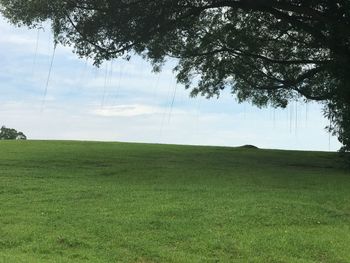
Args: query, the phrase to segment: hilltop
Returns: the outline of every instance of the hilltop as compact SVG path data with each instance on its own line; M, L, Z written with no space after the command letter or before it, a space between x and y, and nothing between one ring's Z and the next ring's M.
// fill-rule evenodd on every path
M56 141L0 141L0 262L229 262L350 262L350 172L342 165L337 153L266 150L249 147L235 148L113 143Z

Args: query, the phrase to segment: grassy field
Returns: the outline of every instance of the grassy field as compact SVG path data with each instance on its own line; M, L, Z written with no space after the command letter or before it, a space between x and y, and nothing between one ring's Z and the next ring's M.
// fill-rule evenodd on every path
M113 143L29 141L25 142L0 142L0 262L10 263L15 262L35 263L48 262L254 262L350 262L350 171L344 168L335 153L278 151L237 148L202 147Z

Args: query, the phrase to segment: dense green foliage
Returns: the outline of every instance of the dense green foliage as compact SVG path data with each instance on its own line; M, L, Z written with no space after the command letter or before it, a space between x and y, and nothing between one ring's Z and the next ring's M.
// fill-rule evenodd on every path
M241 148L199 147L110 143L66 142L5 142L0 142L0 262L12 263L83 262L250 262L326 263L350 261L350 205L349 200L350 174L340 166L339 156L334 153L278 151Z
M344 0L163 0L53 0L49 1L35 0L0 0L1 12L15 24L35 26L46 20L51 20L56 41L66 45L73 45L80 57L92 57L97 65L103 61L123 56L128 57L134 52L142 55L153 63L157 70L166 57L178 58L177 74L178 80L193 90L192 95L202 94L209 97L219 95L222 89L230 88L240 101L248 100L259 106L271 105L275 107L285 107L289 101L301 98L320 101L325 104L327 115L333 123L332 131L337 135L345 150L350 150L350 0Z
M4 126L2 126L0 130L0 140L26 140L27 138L22 132L18 132L17 130L9 128L7 128Z

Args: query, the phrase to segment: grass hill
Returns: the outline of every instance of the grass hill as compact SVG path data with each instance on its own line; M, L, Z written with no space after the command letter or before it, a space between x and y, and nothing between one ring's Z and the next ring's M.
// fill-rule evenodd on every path
M350 171L343 167L336 153L263 150L248 147L238 148L206 147L114 143L45 141L11 142L0 141L0 262L8 263L17 262L33 263L42 262L240 262L350 262Z

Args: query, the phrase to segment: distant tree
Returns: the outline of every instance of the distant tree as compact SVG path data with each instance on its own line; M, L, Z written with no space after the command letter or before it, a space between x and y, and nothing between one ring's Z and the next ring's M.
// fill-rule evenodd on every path
M25 140L28 138L21 132L17 132L15 129L7 128L4 126L2 126L0 130L0 140Z
M329 131L336 135L343 146L343 151L350 151L350 0L73 0L0 0L0 12L13 23L20 26L39 27L44 21L51 21L56 43L73 46L75 51L79 56L92 58L96 64L119 57L129 58L133 54L139 54L150 61L158 71L167 57L177 58L178 62L176 69L178 81L184 84L186 88L191 88L194 96L198 94L209 97L218 96L223 89L230 89L236 96L239 102L248 101L260 107L268 105L285 108L289 102L299 99L318 101L324 105L324 113L331 121Z
M26 140L27 138L22 132L18 132L16 139L17 140Z

